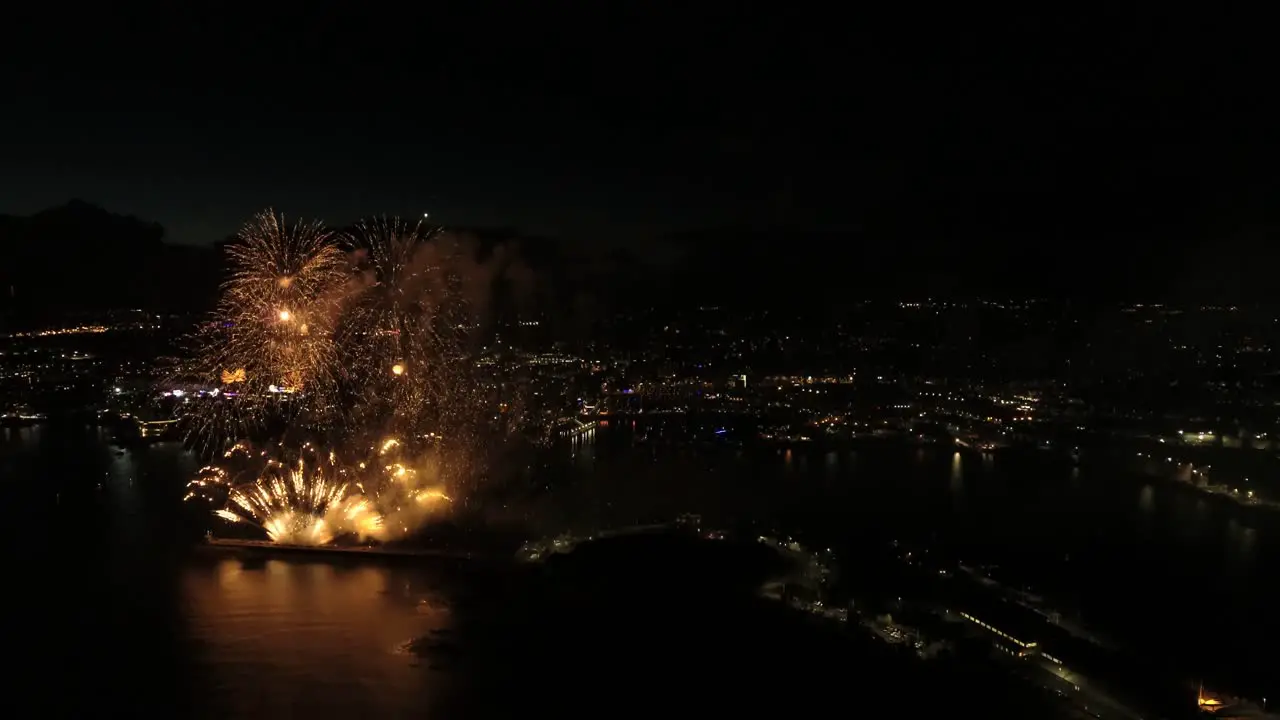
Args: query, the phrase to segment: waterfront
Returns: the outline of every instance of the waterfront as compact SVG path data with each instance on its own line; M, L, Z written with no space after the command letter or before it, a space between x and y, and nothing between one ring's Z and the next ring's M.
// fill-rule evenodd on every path
M1051 596L1068 596L1090 622L1156 656L1183 659L1209 682L1221 678L1239 683L1241 691L1261 695L1274 676L1254 659L1271 643L1262 578L1280 557L1273 520L1086 465L1078 469L1044 456L956 456L950 449L871 446L841 453L757 452L637 442L640 435L615 424L553 456L531 476L549 488L537 503L492 508L496 520L524 519L539 534L596 529L700 513L710 526L757 517L763 525L811 525L856 544L893 534L949 551L969 562L1000 565ZM0 432L0 473L14 506L12 534L58 553L35 564L54 600L28 598L54 624L36 648L68 673L82 668L100 691L123 699L138 691L122 678L145 675L150 683L194 688L183 697L200 697L205 709L247 714L250 708L318 708L340 700L394 716L458 680L440 662L406 657L399 648L445 623L462 598L474 595L475 580L412 567L352 562L193 560L178 550L182 540L199 538L208 519L183 509L178 500L195 461L173 444L117 452L96 429L45 426Z

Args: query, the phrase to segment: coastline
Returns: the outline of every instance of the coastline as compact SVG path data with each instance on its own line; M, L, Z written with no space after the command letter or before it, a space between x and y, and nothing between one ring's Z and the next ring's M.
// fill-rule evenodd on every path
M421 558L460 560L475 560L492 559L474 552L375 546L311 546L275 543L270 541L210 537L195 546L198 551L231 553L245 551L273 554L293 554L336 555L370 557Z

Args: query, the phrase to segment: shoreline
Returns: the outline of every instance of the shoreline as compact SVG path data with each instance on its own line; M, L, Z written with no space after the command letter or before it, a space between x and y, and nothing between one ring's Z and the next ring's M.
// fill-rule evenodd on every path
M332 545L316 546L285 544L268 541L210 537L195 546L196 551L229 552L248 550L270 553L356 556L367 557L424 558L474 561L479 560L494 559L493 557L466 551L460 551L369 546L336 546Z

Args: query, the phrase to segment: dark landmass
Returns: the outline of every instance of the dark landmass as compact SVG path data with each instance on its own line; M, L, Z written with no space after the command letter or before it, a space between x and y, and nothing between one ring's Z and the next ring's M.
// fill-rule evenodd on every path
M1045 230L1029 219L1023 228L993 220L988 231L958 230L939 218L912 224L819 232L784 228L771 229L719 228L673 235L668 241L685 252L674 278L673 296L688 298L701 305L730 305L741 303L768 310L841 311L862 300L1029 298L1068 300L1077 303L1131 301L1265 300L1268 291L1259 270L1239 261L1252 245L1246 240L1228 242L1212 252L1196 250L1188 254L1183 245L1135 241L1120 228L1089 229L1064 226Z
M456 629L419 639L410 647L438 670L456 672L464 682L443 703L474 716L506 716L533 705L569 717L597 717L628 709L764 714L826 709L851 702L870 713L919 717L978 704L986 717L1046 717L1042 702L1020 686L974 668L925 664L895 654L866 637L848 633L755 596L754 589L781 569L776 555L756 543L707 542L680 535L652 534L587 543L566 556L557 556L530 572L496 576L490 581L503 587L477 589L473 601L459 603Z
M65 320L78 314L136 308L159 312L203 310L212 306L225 272L225 246L231 239L206 247L167 243L162 225L133 217L118 215L79 199L29 216L0 215L0 247L5 259L0 265L0 325L18 327ZM492 275L493 293L479 310L489 316L510 320L543 317L549 333L586 334L608 309L645 298L640 291L652 281L652 271L626 250L595 251L572 248L556 239L525 235L512 228L459 227L448 231L474 244L476 269Z
M1064 220L1051 228L1020 210L989 218L984 226L952 219L957 210L938 209L915 221L882 227L873 222L830 231L725 227L677 233L661 239L643 253L611 246L585 246L502 227L451 227L448 231L475 242L477 267L493 275L493 292L483 309L489 317L541 321L549 335L594 336L604 319L619 311L717 306L834 316L865 300L924 298L1027 297L1068 300L1075 304L1128 300L1144 302L1268 301L1271 285L1260 276L1265 265L1246 261L1270 234L1265 228L1227 232L1212 249L1132 240L1130 235L1152 236L1127 227L1089 229ZM224 242L208 247L169 244L158 223L116 214L77 199L63 205L28 216L0 215L0 322L12 325L65 317L68 313L128 308L162 311L201 310L211 306L224 273ZM1187 240L1189 229L1171 228L1167 237Z
M580 337L589 335L615 311L633 307L648 307L661 298L654 287L665 287L665 270L624 248L598 248L575 246L556 238L526 235L513 228L449 227L449 232L475 243L478 262L487 267L494 277L489 315L505 319L538 319L547 334L559 337Z
M70 313L135 307L157 310L187 310L208 306L215 294L219 275L218 258L211 248L177 245L164 242L164 230L159 224L114 214L83 201L73 200L66 204L28 216L0 215L0 249L5 259L0 264L0 318L11 323L38 322Z

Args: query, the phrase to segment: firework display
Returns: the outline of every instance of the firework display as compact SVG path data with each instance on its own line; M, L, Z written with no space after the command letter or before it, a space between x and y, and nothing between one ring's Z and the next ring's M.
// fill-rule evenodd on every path
M390 431L410 435L443 427L460 428L452 413L470 411L469 396L478 389L466 379L465 335L471 318L467 318L462 275L450 271L464 255L464 250L432 228L379 219L359 226L356 237L358 269L362 280L362 291L350 299L340 333L345 346L359 346L360 352L351 354L351 371L362 380L356 390L363 395L349 406L367 415L350 418L363 427L383 416L391 421Z
M350 236L329 231L317 224L289 224L269 210L253 218L227 250L231 270L215 315L199 332L184 376L212 386L191 412L193 437L203 445L229 447L217 464L203 468L191 482L189 498L209 500L215 515L229 522L257 526L274 542L322 546L342 537L383 541L401 538L451 507L455 496L468 494L480 474L484 446L500 429L492 422L510 403L495 384L478 380L468 344L473 321L469 299L482 291L490 276L475 272L474 251L435 228L388 219L368 222Z
M394 540L404 537L430 518L444 513L453 500L445 489L438 465L428 456L409 456L399 438L388 438L363 452L344 457L335 450L323 450L308 442L295 449L281 442L262 450L242 441L227 451L219 464L203 467L189 485L188 499L204 499L214 502L214 514L227 522L257 526L274 542L323 546L344 535L356 540Z
M279 396L307 392L309 411L329 409L342 367L333 326L339 317L342 295L351 277L347 256L338 244L339 237L316 223L287 224L283 217L267 210L254 217L227 248L230 273L213 318L199 330L189 373L198 380L215 381L237 401L210 403L196 431L208 442L239 436L282 407L303 408L303 404L280 403Z

